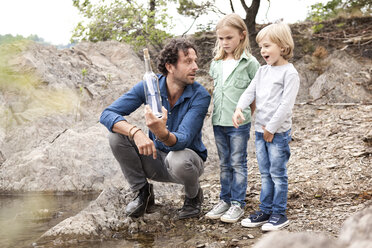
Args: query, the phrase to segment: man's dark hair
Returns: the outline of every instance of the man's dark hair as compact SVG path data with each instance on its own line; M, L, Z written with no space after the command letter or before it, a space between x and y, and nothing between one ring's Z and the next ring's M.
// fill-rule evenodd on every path
M183 38L175 38L177 39L172 39L163 49L160 53L158 57L158 63L157 67L160 72L164 75L166 76L168 75L168 71L165 66L168 62L168 64L176 65L178 60L178 53L181 49L187 57L188 51L191 47L195 52L197 55L197 51L195 45L189 41Z

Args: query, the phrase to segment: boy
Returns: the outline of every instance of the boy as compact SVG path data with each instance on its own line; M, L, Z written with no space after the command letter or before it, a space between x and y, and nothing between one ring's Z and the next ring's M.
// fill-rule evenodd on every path
M282 23L276 23L263 28L257 35L256 40L261 50L261 54L267 64L260 67L250 85L241 96L233 116L233 123L236 128L245 119L242 111L246 108L255 100L256 104L255 137L256 154L260 172L262 185L260 197L260 210L253 214L248 218L242 220L241 224L245 227L251 227L262 226L263 231L279 230L289 225L289 221L286 216L286 212L288 185L288 181L286 165L289 159L290 155L289 143L290 139L292 109L298 92L300 82L297 70L288 61L293 55L294 44L289 26Z

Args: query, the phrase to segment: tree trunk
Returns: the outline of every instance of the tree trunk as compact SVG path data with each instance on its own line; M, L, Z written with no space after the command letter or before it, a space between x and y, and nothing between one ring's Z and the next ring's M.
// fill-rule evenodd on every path
M257 15L260 4L260 0L252 0L252 3L250 7L247 6L245 2L245 0L240 0L243 7L246 13L246 16L244 20L247 26L249 34L250 42L251 47L256 46L257 46L255 41L256 33L256 24L255 20Z
M155 12L156 4L156 0L150 0L149 4L150 8L150 12L151 11Z

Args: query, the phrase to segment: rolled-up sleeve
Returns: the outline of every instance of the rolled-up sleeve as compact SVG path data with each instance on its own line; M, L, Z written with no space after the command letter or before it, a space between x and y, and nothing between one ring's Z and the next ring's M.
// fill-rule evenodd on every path
M112 127L113 129L114 124L120 121L124 121L126 116L130 115L133 112L145 102L145 99L143 87L143 83L142 81L137 84L129 91L121 96L108 107L103 111L100 117L100 121L108 130L112 132Z

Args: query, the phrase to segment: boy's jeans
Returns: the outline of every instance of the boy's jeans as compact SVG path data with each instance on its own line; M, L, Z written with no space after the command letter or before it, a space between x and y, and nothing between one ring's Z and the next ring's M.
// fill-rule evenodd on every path
M241 207L245 207L245 200L247 185L247 146L250 135L250 131L251 123L240 126L237 130L234 126L213 126L214 134L220 162L220 178L221 188L220 199L230 204L232 200L240 203Z
M263 138L263 133L255 131L256 141L255 143L256 147L256 154L260 172L262 185L261 187L260 202L260 209L267 214L277 214L286 215L288 184L287 170L286 165L290 156L290 152L289 143L291 139L290 134L290 130L282 133L276 133L271 143L266 142Z

